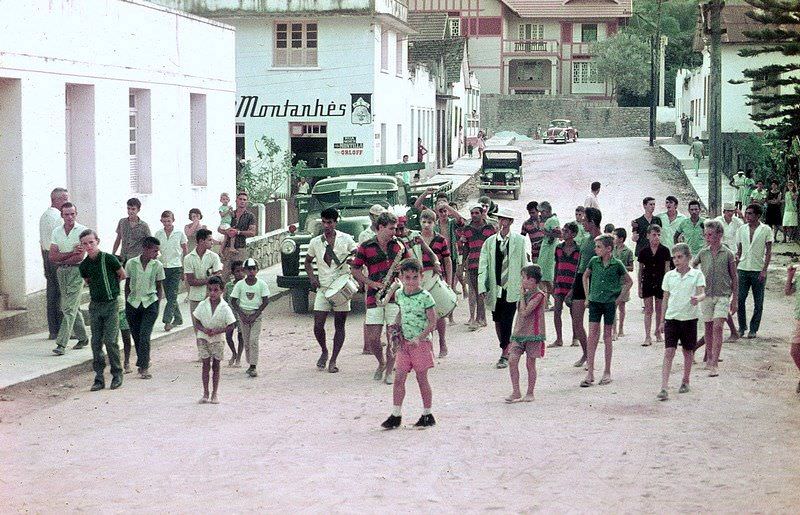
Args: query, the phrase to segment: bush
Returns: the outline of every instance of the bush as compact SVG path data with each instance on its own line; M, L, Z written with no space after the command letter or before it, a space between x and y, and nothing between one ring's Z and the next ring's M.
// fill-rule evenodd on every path
M264 204L275 198L275 194L285 187L290 177L293 181L297 176L298 172L306 167L305 161L299 161L296 165L292 165L292 154L288 151L282 151L274 140L266 136L262 137L254 142L256 153L256 159L244 159L240 161L241 167L237 176L237 190L248 191L250 202Z
M743 138L734 141L733 146L740 159L740 163L744 163L745 169L752 170L754 180L763 180L766 184L773 179L777 179L782 184L786 181L785 150L784 145L773 133L768 132L761 134L751 134Z

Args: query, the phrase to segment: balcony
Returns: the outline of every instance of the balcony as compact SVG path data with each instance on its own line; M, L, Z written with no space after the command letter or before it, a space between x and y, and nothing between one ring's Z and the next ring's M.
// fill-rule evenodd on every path
M507 54L516 54L526 56L545 56L558 54L559 44L558 40L537 40L503 39L503 51Z
M590 56L594 54L591 50L591 46L596 42L576 42L570 43L571 51L571 56Z

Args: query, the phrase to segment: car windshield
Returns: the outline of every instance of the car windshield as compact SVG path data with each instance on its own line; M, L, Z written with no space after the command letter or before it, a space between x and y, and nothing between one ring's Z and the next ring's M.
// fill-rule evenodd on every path
M485 159L495 161L508 161L513 164L516 164L518 157L516 152L485 151L484 154Z
M570 126L569 121L565 120L554 120L550 122L550 127L557 128L566 128Z

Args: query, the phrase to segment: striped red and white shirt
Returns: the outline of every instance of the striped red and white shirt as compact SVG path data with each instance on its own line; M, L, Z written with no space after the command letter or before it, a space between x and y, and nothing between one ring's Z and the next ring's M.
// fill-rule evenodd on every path
M436 233L430 242L429 246L441 264L445 258L449 258L451 254L447 240L442 236ZM428 253L424 252L422 254L422 259L423 271L426 271L434 269L433 261L431 257Z
M565 243L561 242L555 249L555 274L553 295L566 296L571 290L575 280L580 259L580 249L575 244L571 252L565 251Z
M461 235L460 240L464 253L466 253L466 258L465 262L467 270L477 270L479 265L480 255L481 249L485 241L496 232L495 226L488 224L482 225L477 227L471 223L460 227Z
M360 244L356 251L352 264L353 267L367 267L367 275L370 280L378 282L383 282L394 260L399 253L405 258L412 257L407 247L403 246L396 240L391 240L387 245L387 253L382 250L376 237ZM373 288L367 288L366 307L369 308L376 307L376 296L377 290Z

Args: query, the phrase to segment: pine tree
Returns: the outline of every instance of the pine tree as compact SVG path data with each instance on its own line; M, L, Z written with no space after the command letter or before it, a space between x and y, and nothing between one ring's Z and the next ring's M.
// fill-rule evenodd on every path
M800 73L800 26L800 0L745 0L756 9L746 15L764 25L756 30L744 31L744 36L761 45L757 47L746 47L739 51L739 56L746 57L775 53L779 53L792 59L789 64L768 64L762 67L744 70L743 75L753 83L753 92L749 97L748 105L754 105L758 107L757 111L750 115L756 125L764 131L773 131L778 138L787 144L800 135ZM782 88L782 94L777 94L778 88ZM747 81L730 81L735 84Z

